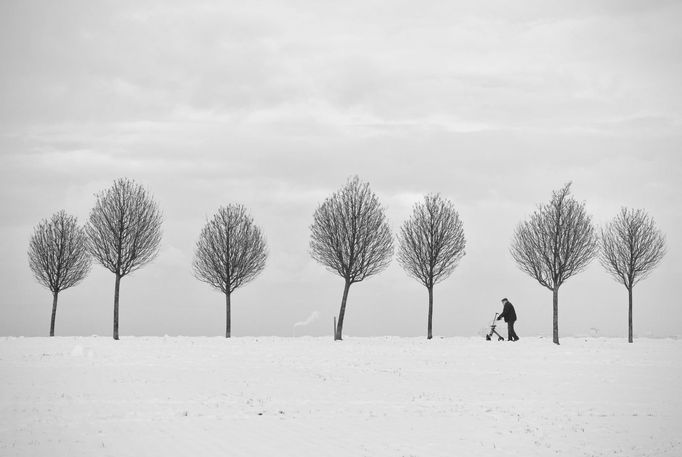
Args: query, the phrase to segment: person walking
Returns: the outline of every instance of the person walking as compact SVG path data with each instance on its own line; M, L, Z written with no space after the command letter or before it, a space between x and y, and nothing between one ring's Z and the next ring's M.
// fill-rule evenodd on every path
M503 309L502 313L498 316L497 320L503 319L507 323L508 329L508 341L518 341L519 338L514 329L514 324L517 319L517 316L513 305L507 298L503 298L502 301L503 305Z

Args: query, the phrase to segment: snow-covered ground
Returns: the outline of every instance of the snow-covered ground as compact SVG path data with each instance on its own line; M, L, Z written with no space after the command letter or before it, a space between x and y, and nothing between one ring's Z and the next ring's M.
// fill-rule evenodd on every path
M412 338L351 338L335 343L328 338L249 338L123 337L118 343L107 337L0 338L0 456L401 456L682 456L682 340L638 339L633 345L619 339L563 338L560 347L543 338L525 338L517 343L487 342L481 338L416 339Z

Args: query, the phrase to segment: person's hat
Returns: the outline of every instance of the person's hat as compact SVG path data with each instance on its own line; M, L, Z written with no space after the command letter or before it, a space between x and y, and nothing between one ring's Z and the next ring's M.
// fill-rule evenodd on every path
M508 300L507 298L504 298L500 301L505 302L509 301Z

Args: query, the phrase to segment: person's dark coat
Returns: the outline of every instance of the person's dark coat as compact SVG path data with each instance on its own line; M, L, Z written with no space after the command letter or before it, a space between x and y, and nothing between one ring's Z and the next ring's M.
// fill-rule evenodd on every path
M502 313L498 316L498 320L502 319L506 322L516 322L517 318L514 307L511 302L507 301L504 305Z

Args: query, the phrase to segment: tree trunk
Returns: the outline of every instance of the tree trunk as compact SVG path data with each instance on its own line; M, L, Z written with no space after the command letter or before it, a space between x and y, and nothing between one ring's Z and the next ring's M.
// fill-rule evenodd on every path
M559 344L558 317L558 292L559 288L557 287L553 289L553 342L558 345Z
M335 340L342 340L342 332L345 312L347 300L349 290L351 283L347 279L345 282L343 295L340 310L335 336Z
M230 338L231 336L231 296L230 292L225 294L226 302L226 335L225 333L226 338Z
M628 290L629 305L628 310L628 342L633 344L633 289L631 286Z
M428 322L427 339L432 339L432 328L433 306L433 287L429 287L428 289L429 301L428 318Z
M54 332L56 316L58 297L58 292L53 292L53 302L51 318L50 333L50 337L54 337Z
M119 330L118 332L119 324L119 293L121 277L117 272L115 281L114 304L114 308L113 331L113 340L119 340Z

